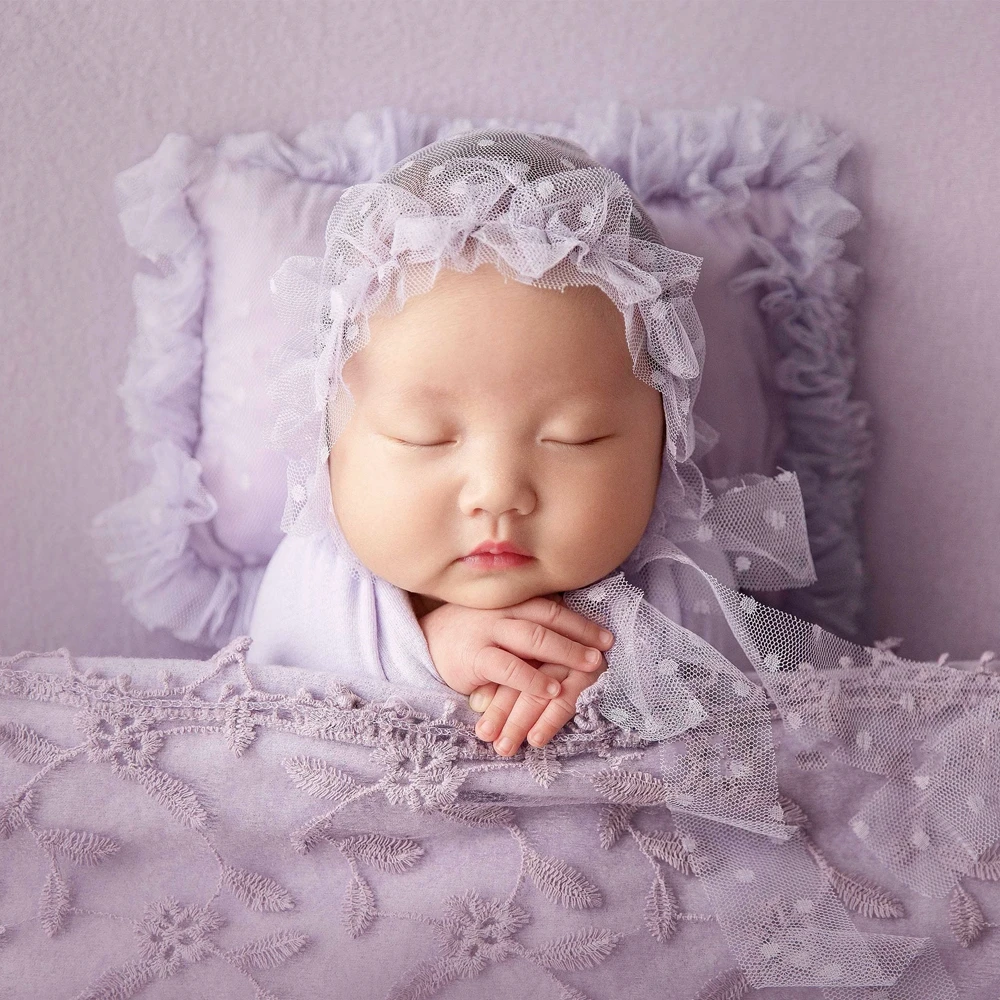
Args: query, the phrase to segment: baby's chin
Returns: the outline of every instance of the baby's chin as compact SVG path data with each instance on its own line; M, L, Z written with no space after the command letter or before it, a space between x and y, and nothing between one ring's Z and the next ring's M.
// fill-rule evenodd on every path
M486 610L509 607L537 597L550 597L555 594L574 589L578 586L586 586L589 581L571 585L552 579L517 579L515 572L506 571L506 575L500 573L469 583L452 583L433 596L448 603Z

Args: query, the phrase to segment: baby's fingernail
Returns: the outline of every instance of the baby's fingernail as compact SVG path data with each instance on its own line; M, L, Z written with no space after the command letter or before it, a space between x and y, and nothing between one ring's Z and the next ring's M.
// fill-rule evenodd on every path
M543 740L542 733L532 732L527 737L529 742L533 745L537 747L542 745Z
M477 691L472 693L469 699L470 708L474 711L481 712L485 710L489 702L484 692Z
M561 688L560 684L554 682L547 685L546 692L549 696L553 697L557 696L560 692Z
M508 737L504 737L497 743L497 751L501 754L508 754L513 748L513 741Z
M482 723L476 726L476 733L483 741L492 741L494 733L494 726L489 723L482 724Z
M585 658L588 662L596 664L600 663L601 655L600 651L595 649L591 649L587 651Z
M601 630L599 637L601 642L605 644L611 644L614 638L611 632L605 630Z

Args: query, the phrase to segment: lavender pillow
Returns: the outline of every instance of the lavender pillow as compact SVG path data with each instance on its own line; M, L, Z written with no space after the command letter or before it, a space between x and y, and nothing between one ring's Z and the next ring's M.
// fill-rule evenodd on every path
M166 628L180 639L216 648L246 631L261 576L279 540L286 485L284 456L266 445L274 413L261 377L268 358L291 333L272 304L268 279L287 256L322 255L326 220L345 186L374 178L405 154L446 135L495 124L569 137L623 176L645 205L671 247L705 258L694 300L706 332L707 362L696 412L720 432L719 442L699 463L708 477L795 470L802 489L818 583L785 595L785 608L848 638L856 638L863 580L856 521L860 474L870 447L865 404L847 400L854 365L846 327L859 269L841 260L837 236L856 225L861 215L832 186L838 163L853 142L804 113L782 113L755 99L709 111L662 111L643 120L635 109L614 102L581 108L571 123L451 120L388 108L310 127L289 144L268 131L226 137L213 147L170 133L155 154L115 178L126 241L155 266L134 279L138 327L121 393L133 436L133 454L149 465L149 485L95 517L93 534L115 577L124 583L126 605L147 628Z

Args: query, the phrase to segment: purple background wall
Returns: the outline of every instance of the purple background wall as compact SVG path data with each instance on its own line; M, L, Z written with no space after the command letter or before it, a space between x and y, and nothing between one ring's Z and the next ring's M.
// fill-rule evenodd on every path
M877 448L864 511L865 554L873 582L868 637L903 636L903 656L969 658L1000 646L1000 282L996 278L1000 190L995 177L1000 138L1000 78L991 55L1000 50L1000 7L992 2L677 0L478 0L373 0L366 2L183 0L8 0L0 3L0 510L0 653L66 647L79 655L205 655L133 621L90 546L86 531L94 514L139 485L126 459L127 435L115 387L123 376L133 327L130 281L136 264L119 231L111 185L114 174L152 153L166 132L179 130L208 142L227 132L271 129L289 137L309 123L387 104L447 114L564 118L583 99L616 98L641 108L706 107L752 95L784 108L805 108L858 137L849 194L866 218L847 238L847 254L867 269L867 291L858 315L859 396L872 402Z

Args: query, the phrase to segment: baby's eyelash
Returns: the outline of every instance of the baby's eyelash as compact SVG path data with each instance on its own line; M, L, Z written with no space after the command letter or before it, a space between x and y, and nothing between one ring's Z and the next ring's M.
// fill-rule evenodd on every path
M395 442L407 447L414 448L426 448L441 447L455 442L449 441L427 443L411 442L396 438L390 438ZM595 438L580 442L564 442L551 439L544 439L543 444L545 441L565 447L580 447L594 444L605 439L611 435L604 436Z
M593 444L603 440L611 435L607 435L605 436L599 437L580 442L562 442L549 439L552 443L569 447L578 447Z
M422 443L409 442L402 439L392 438L390 439L407 447L416 448L422 448L439 447L444 445L454 443L450 441L431 443L426 444Z

